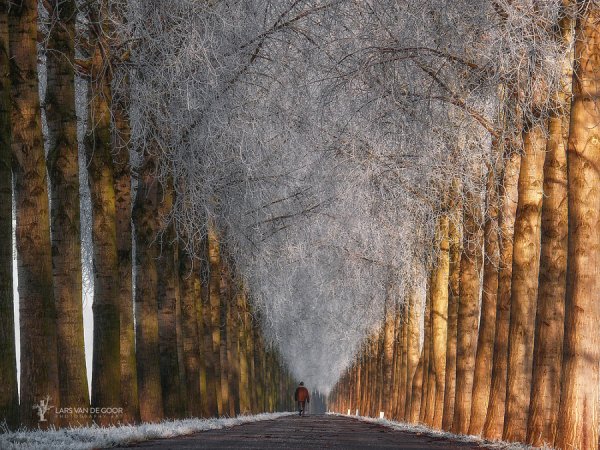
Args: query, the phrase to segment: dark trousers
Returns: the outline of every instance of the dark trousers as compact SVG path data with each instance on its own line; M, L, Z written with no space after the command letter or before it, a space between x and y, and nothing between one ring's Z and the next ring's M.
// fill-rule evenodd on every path
M302 414L305 409L306 405L306 401L299 401L297 402L298 406L298 409L301 415Z

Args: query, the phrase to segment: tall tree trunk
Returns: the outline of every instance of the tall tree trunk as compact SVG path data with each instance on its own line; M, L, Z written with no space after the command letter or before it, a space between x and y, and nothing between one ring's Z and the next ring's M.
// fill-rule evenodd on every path
M161 383L163 394L163 405L165 417L174 418L180 418L185 416L185 408L181 385L178 349L177 322L177 307L180 297L178 278L178 247L173 223L162 224L162 247L157 261L158 275L158 321ZM165 221L173 206L174 200L173 186L169 180L162 188L162 192L159 194L162 199L160 210L161 221Z
M459 200L459 190L457 182L453 182L453 186L451 194L451 214L449 224L449 270L448 293L448 315L445 384L444 401L444 410L442 420L442 429L450 432L453 422L455 398L456 374L457 332L458 309L460 285L460 263L462 251L462 245L461 228L460 224L462 215L462 205Z
M563 79L561 90L555 95L559 113L549 118L548 129L549 134L544 165L544 196L541 221L541 252L532 380L531 399L528 422L527 441L536 447L544 445L553 446L555 437L560 399L560 383L564 330L568 236L567 162L566 145L568 138L572 72L572 51L563 59ZM560 22L560 40L569 47L572 42L572 21L566 9ZM565 0L563 4L568 7L572 0Z
M489 439L501 439L503 428L505 407L508 354L508 337L510 313L513 243L513 236L515 219L518 200L518 180L520 168L521 157L518 152L514 151L507 156L500 187L499 233L500 243L500 254L498 280L498 287L495 334L490 397L488 404L488 409L482 435Z
M600 137L598 127L600 120L599 64L600 46L600 6L595 2L579 1L582 10L576 25L575 40L575 65L573 79L573 95L567 154L568 164L568 217L569 227L567 288L565 310L564 346L561 387L561 395L556 442L558 448L598 449L598 412L600 346L598 328L600 321L600 303L598 297L600 282L597 271L600 264L600 236L598 232L600 213L598 196L600 155Z
M410 412L409 423L420 423L420 412L421 406L423 381L424 349L422 349L418 364L414 373L413 380L411 385Z
M120 91L114 99L112 104L113 110L114 130L113 134L114 146L113 162L114 166L114 182L116 209L116 236L118 259L118 295L120 322L120 360L121 382L121 404L123 408L123 424L134 423L140 420L135 342L133 287L132 262L132 202L130 149L131 141L131 130L129 114L130 102L130 78L127 72L120 81L121 87Z
M212 320L212 310L210 302L210 282L208 254L208 239L201 244L206 256L201 261L201 275L200 279L201 283L200 290L201 297L202 315L198 322L199 326L199 337L201 341L200 349L201 355L200 368L204 367L206 394L202 397L203 413L204 417L210 417L218 415L217 385L215 377L215 364L216 356L213 349Z
M527 430L527 421L530 398L533 360L533 349L540 251L541 211L543 195L543 171L546 143L543 130L538 125L524 133L523 143L524 149L519 178L519 197L514 232L513 267L511 289L511 302L509 336L506 407L503 436L505 440L525 442Z
M136 257L135 303L138 385L141 419L145 422L159 421L164 417L162 389L161 385L158 310L158 271L157 266L158 250L155 240L158 227L157 220L159 196L156 175L156 162L154 157L145 149L142 164L139 171L140 175L133 213L133 218L135 227Z
M9 47L8 7L8 1L0 1L0 70L2 74L0 78L0 377L3 381L0 385L0 423L5 422L11 429L17 427L18 421L18 391L16 361L14 310L13 285L13 253L12 230L12 191L11 120L11 99Z
M231 370L230 385L229 389L231 393L230 410L233 409L233 415L238 415L240 412L240 394L239 390L240 368L239 337L240 316L238 309L238 298L239 294L233 286L233 280L230 280L232 287L230 294L229 304L228 325L228 359Z
M181 245L179 251L179 272L181 305L184 363L187 384L186 389L187 394L186 398L187 410L188 414L192 417L200 417L203 413L202 408L200 386L200 345L202 337L198 333L198 329L196 303L202 300L196 297L194 287L195 279L199 277L199 271L194 267L194 263L190 256Z
M12 103L12 149L16 210L16 241L18 258L21 364L20 404L21 424L32 428L38 426L38 416L34 407L49 395L51 405L60 405L58 369L56 315L52 271L52 251L50 239L48 194L38 86L37 57L38 13L36 0L24 0L16 4L12 4L9 11L9 42L11 63ZM39 422L40 425L58 425L56 414L50 414L45 422Z
M420 327L421 307L417 290L413 286L409 292L407 312L407 373L405 418L414 423L418 420L420 401L420 396L413 399L413 393L416 391L420 392L420 385L415 386L415 381L418 384L417 378L420 378L418 367L420 363ZM418 401L419 406L415 405Z
M222 259L221 276L221 296L222 300L221 315L221 366L223 398L224 413L231 417L235 417L235 409L234 394L232 390L234 374L232 364L231 338L230 333L231 329L230 325L231 303L231 288L229 270L226 259Z
M217 403L217 412L219 416L224 414L225 410L222 387L221 360L221 310L222 306L221 293L221 261L219 239L215 224L212 220L209 220L208 238L209 282L210 322L210 331L212 338L213 366L215 388Z
M391 403L391 417L395 420L399 420L400 415L399 406L400 404L404 405L405 399L400 397L406 392L401 389L402 379L406 372L402 365L403 358L405 351L403 344L404 342L404 327L402 327L402 307L396 299L394 306L394 335L393 350L394 352L392 368L392 390L391 394L392 398Z
M245 291L241 289L237 297L238 307L241 317L241 323L239 327L239 351L240 373L239 381L240 411L241 414L247 414L251 412L250 385L249 366L248 359L249 351L247 342L250 324L250 319L246 304L247 299Z
M435 377L435 397L434 414L432 424L434 428L441 429L443 416L445 385L446 358L448 318L449 272L449 218L446 214L439 218L437 234L438 256L432 286L432 335L433 365Z
M246 342L248 351L249 379L250 393L249 391L250 401L250 410L252 413L256 409L257 401L257 393L256 389L257 385L256 374L256 347L253 334L253 324L251 321L247 333L247 338Z
M85 357L83 323L80 214L79 165L77 133L77 120L75 108L75 76L74 71L75 53L74 49L76 8L75 0L50 0L46 5L52 26L47 41L47 82L45 106L49 148L47 162L50 179L52 208L51 215L52 250L54 289L57 313L58 362L61 403L64 407L85 408L89 406L89 397ZM62 420L65 425L75 425L81 423L82 419L68 416Z
M480 229L481 217L480 201L472 192L467 191L463 213L464 235L460 272L460 294L458 310L457 331L457 368L456 379L461 381L456 383L454 415L452 429L454 433L464 434L468 432L471 410L472 393L478 325L480 281L479 276L481 267L483 239Z
M426 391L427 395L425 401L425 413L422 421L431 428L433 425L435 401L437 392L435 373L435 363L433 349L434 342L433 341L433 320L434 316L433 305L433 298L431 298L429 326L430 331L429 342L429 356L427 366L427 377L425 381L427 385Z
M492 362L494 345L495 328L497 305L499 254L498 231L498 200L495 168L489 167L486 190L486 215L484 227L484 265L482 297L478 340L475 364L471 415L469 427L469 434L478 436L482 432L489 400L491 383Z
M87 160L93 219L92 226L92 233L94 252L94 300L93 304L94 326L92 382L92 407L113 407L120 404L120 322L118 294L118 262L116 236L116 206L112 152L111 119L111 106L112 98L107 37L110 33L107 2L103 1L99 5L90 7L90 21L97 24L92 55L88 98L90 102L87 133L85 139ZM121 419L121 417L102 415L94 419L101 424L108 424Z
M392 392L393 355L395 339L394 338L394 328L395 319L394 310L391 304L390 293L388 296L385 307L383 334L383 369L382 390L384 393L382 396L382 410L384 413L386 418L391 418L392 414L392 401L393 397Z
M409 332L408 325L409 321L408 317L409 313L409 304L408 299L401 307L402 312L401 313L399 326L401 330L401 344L402 349L401 354L401 358L399 366L400 373L398 401L397 420L405 421L407 417L407 399L408 391L407 387L409 383L408 365L409 355Z
M431 319L432 315L431 306L431 278L428 283L427 289L424 322L423 360L422 386L421 407L420 405L419 421L423 423L426 421L427 409L428 393L430 385L429 380L430 371L431 341Z

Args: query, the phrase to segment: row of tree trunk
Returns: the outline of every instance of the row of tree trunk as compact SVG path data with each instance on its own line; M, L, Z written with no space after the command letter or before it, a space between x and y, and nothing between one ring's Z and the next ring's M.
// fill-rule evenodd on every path
M111 29L116 12L107 0L89 2L79 11L74 0L50 0L42 2L51 25L45 40L45 79L38 71L38 41L40 33L37 0L0 1L0 420L12 427L64 426L95 422L102 425L192 416L237 415L292 407L286 393L293 385L277 354L267 348L251 312L247 296L231 264L221 254L217 229L213 223L203 253L194 258L180 245L172 223L166 220L174 202L174 185L158 179L158 157L151 143L138 150L142 160L136 179L130 166L131 138L127 89L128 73L122 78L118 97L113 90L113 73L126 67L127 49ZM85 359L82 298L80 191L75 84L77 67L88 80L87 129L84 143L88 182L91 196L94 285L93 308L94 330L91 399L89 394ZM13 307L13 213L15 222L20 323L20 399L18 395ZM88 58L75 60L76 20L82 14L89 27L80 51ZM45 98L40 102L39 85L45 86Z
M560 22L561 39L568 43L574 28L574 53L565 61L563 89L555 95L555 107L546 124L524 123L520 142L494 143L491 159L504 161L501 165L489 164L485 200L454 182L447 204L441 208L435 242L438 258L430 270L423 315L417 287L406 294L407 301L388 304L382 328L369 339L330 395L330 409L377 416L380 410L388 417L458 433L560 448L598 449L600 348L598 340L600 268L600 168L600 62L599 5L594 2L581 2L581 14L573 28L566 15ZM423 347L420 342L420 320L424 323Z

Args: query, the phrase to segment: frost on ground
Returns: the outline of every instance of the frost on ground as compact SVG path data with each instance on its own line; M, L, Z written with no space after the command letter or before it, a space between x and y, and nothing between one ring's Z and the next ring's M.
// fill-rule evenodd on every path
M274 419L295 413L285 412L283 413L267 413L255 415L239 416L235 418L205 419L189 419L166 421L159 423L130 426L69 428L49 431L19 431L0 434L0 449L4 450L45 449L56 448L72 450L93 449L120 446L155 439L173 437L192 434L198 432L226 428L247 423Z
M483 445L489 448L512 450L525 450L534 449L531 446L519 443L512 443L501 441L490 441L477 436L467 435L457 435L443 431L434 429L418 424L411 424L376 418L361 416L332 413L328 414L356 419L364 422L375 423L400 431L421 434L433 437L447 439L452 441ZM549 449L549 447L542 447L545 449Z

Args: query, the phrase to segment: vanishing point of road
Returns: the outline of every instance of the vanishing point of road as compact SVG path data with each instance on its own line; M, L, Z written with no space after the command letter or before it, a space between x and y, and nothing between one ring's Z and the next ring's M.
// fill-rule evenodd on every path
M224 429L207 431L180 437L148 441L133 445L127 448L151 450L234 449L343 449L347 450L364 449L409 449L413 450L432 449L479 449L487 447L418 433L399 431L375 423L365 422L350 418L330 415L315 415L303 417L288 416L272 420L249 423Z

